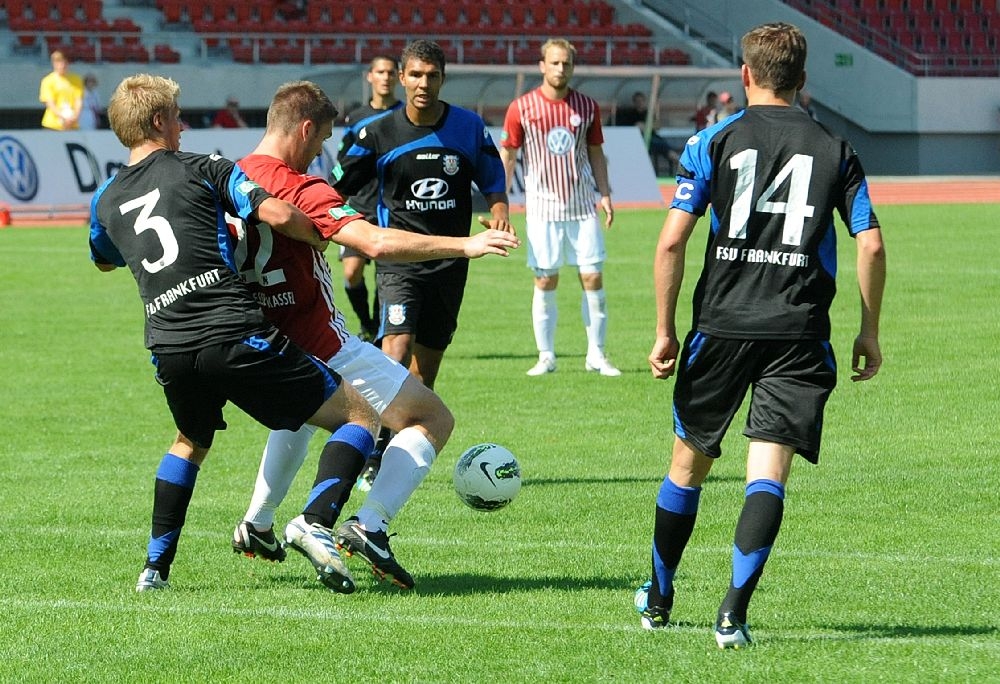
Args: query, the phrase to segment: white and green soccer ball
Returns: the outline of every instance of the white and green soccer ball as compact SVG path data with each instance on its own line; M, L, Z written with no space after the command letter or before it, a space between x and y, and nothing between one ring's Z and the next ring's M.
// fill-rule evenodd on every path
M511 502L519 493L521 486L521 471L518 461L510 451L502 446L492 443L484 443L470 447L458 458L453 475L454 488L461 501L471 508L478 511L492 511L502 508Z

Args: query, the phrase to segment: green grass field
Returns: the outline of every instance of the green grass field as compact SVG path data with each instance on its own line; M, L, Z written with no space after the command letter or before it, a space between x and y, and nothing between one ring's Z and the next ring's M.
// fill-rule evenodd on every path
M623 211L608 238L609 353L624 374L616 380L585 373L579 288L568 270L560 290L559 371L539 379L524 376L535 357L530 321L530 276L523 255L475 262L458 335L445 360L437 388L457 416L457 430L424 484L394 524L393 550L418 581L412 594L379 584L356 562L359 591L343 597L321 587L306 560L294 554L278 566L233 555L229 536L248 503L266 431L235 410L202 470L167 593L135 594L148 536L153 475L174 430L142 343L142 311L128 273L100 274L89 262L84 228L0 230L0 492L0 681L326 682L860 682L997 681L1000 677L1000 471L996 459L1000 418L997 360L1000 278L994 246L1000 237L1000 205L883 207L890 273L883 318L884 370L870 383L849 382L850 346L858 320L852 241L841 233L840 293L833 316L841 383L829 403L821 464L796 463L789 485L784 526L750 611L756 646L738 653L717 651L710 628L728 580L733 529L742 501L745 443L738 418L702 498L699 522L678 574L674 627L654 634L640 629L631 593L648 575L653 508L671 442L671 381L653 381L645 360L655 332L650 263L663 211ZM464 508L451 490L451 469L464 447L489 439L517 453L525 480L519 499L502 511L483 515ZM297 514L312 480L319 440L278 517L280 524ZM692 243L685 306L696 276L706 229L702 223Z

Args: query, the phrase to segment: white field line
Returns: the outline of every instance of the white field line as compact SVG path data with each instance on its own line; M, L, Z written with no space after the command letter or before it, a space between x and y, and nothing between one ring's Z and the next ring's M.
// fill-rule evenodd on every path
M636 618L605 623L532 619L528 620L495 620L454 615L434 616L361 610L348 614L346 610L314 606L307 608L272 606L265 608L237 608L217 606L167 605L172 590L143 595L131 594L129 602L116 605L100 602L64 600L28 600L0 597L0 608L16 612L72 612L198 616L225 616L272 621L276 618L295 620L315 620L322 624L344 624L344 620L357 619L366 623L379 622L435 627L464 627L477 629L510 630L519 633L539 632L578 633L628 633L643 632ZM792 633L785 631L763 631L754 629L753 634L761 643L822 641L829 642L862 642L876 644L923 643L928 645L956 638L939 635L916 635L883 636L847 631ZM669 634L704 634L710 640L711 630L709 625L682 623L649 633L651 638L669 638ZM963 648L1000 652L1000 642L991 632L975 636L964 634L961 638ZM192 594L184 592L182 600L187 600Z

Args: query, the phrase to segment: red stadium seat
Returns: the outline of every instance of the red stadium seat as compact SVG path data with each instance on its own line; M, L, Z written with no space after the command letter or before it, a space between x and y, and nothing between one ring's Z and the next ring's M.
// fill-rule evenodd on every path
M178 63L180 60L180 53L174 50L168 44L156 44L154 47L154 58L157 62L166 63Z

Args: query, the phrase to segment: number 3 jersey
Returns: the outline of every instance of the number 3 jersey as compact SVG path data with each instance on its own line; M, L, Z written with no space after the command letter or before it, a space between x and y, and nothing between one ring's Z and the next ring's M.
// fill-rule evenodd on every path
M271 327L239 277L234 260L234 243L224 218L226 211L245 220L270 195L250 180L233 162L218 156L165 151L155 151L138 163L122 168L98 189L91 201L90 240L91 257L95 262L129 267L135 277L145 310L145 346L155 352L175 352L243 338Z
M853 149L796 107L755 105L690 138L680 158L676 190L670 207L700 216L709 211L710 232L701 275L694 294L693 328L717 337L747 339L830 339L829 309L836 290L836 238L832 213L837 212L852 237L861 231L880 227L871 206L865 174Z

